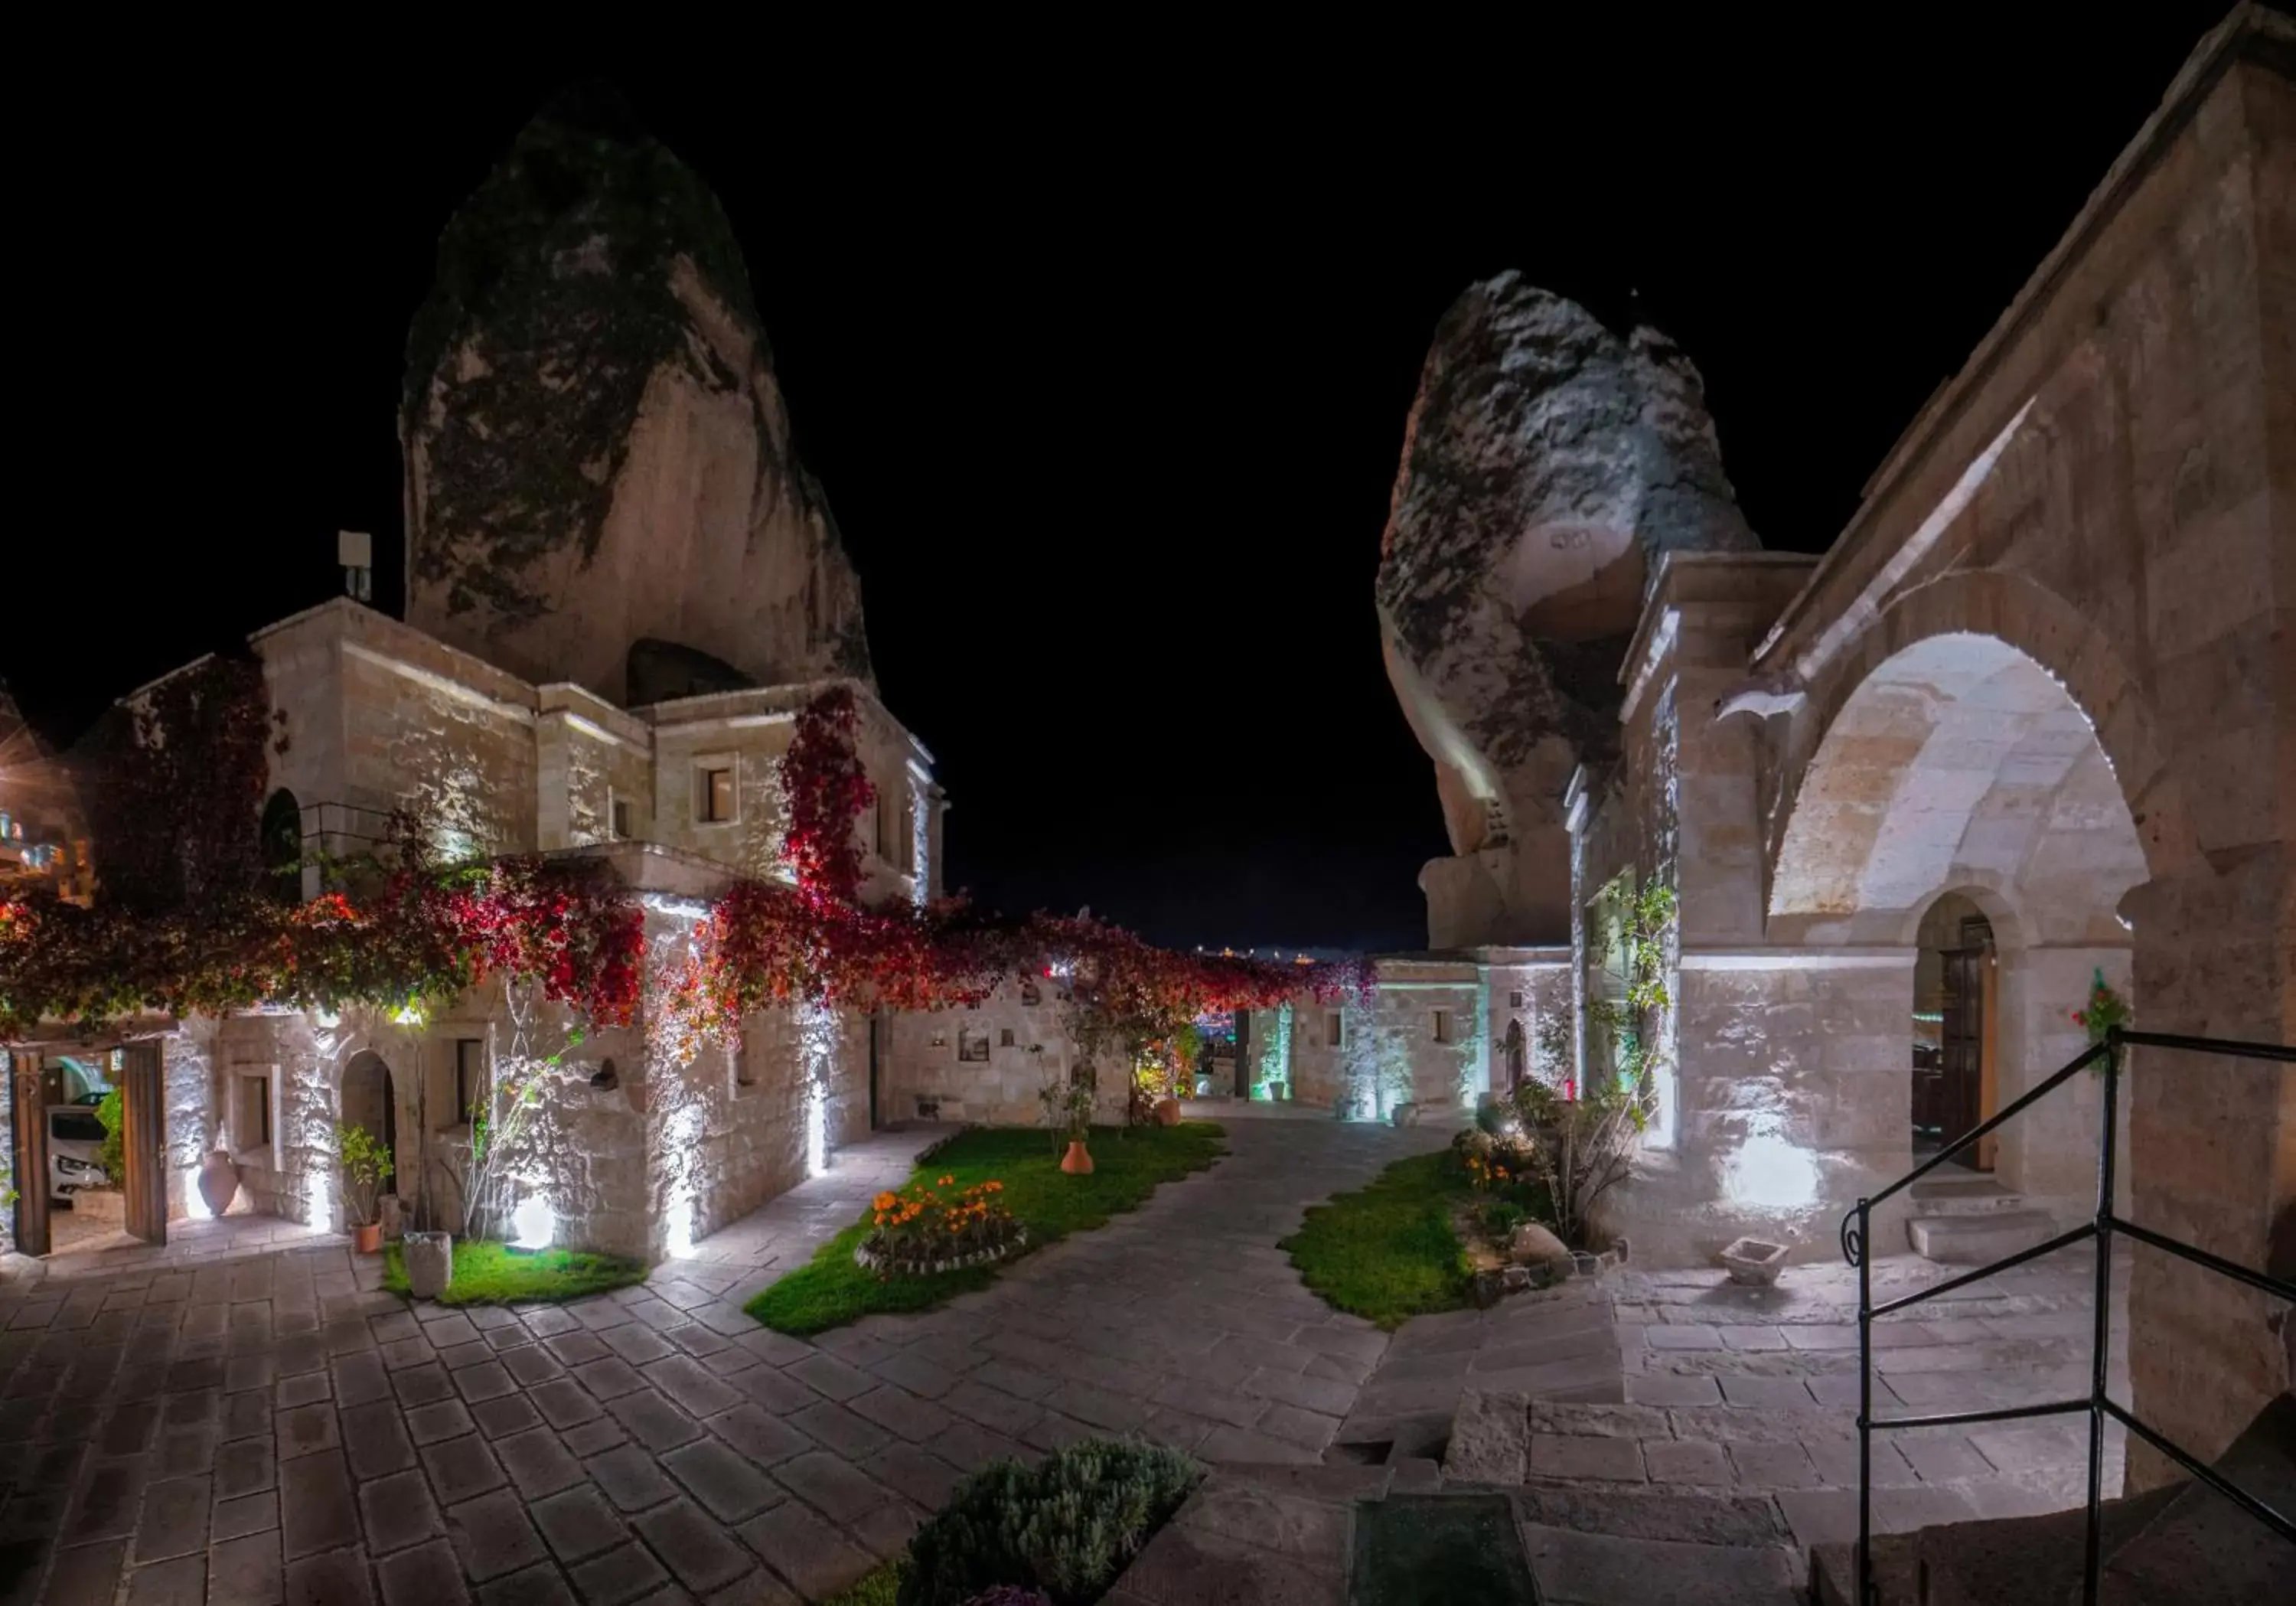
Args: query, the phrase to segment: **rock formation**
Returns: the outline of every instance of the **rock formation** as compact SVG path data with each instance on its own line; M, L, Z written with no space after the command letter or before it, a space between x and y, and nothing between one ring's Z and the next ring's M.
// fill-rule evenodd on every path
M1436 772L1454 857L1431 861L1423 872L1432 947L1567 941L1570 929L1568 843L1560 803L1573 767L1617 756L1620 664L1660 555L1670 550L1751 550L1759 545L1734 501L1694 366L1664 335L1643 326L1621 339L1578 306L1507 274L1469 288L1439 324L1410 416L1375 588L1389 678Z
M538 115L445 229L432 292L413 321L400 419L406 472L409 622L531 680L574 680L619 703L652 701L646 663L717 664L708 681L774 683L870 672L858 584L820 489L800 462L740 251L715 194L666 147L630 129L620 109L596 94L577 93ZM630 651L647 643L634 685Z

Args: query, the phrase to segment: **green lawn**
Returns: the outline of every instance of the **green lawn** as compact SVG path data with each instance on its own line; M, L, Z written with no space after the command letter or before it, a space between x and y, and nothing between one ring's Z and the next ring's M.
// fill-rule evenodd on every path
M1031 1250L1070 1233L1102 1226L1111 1215L1136 1207L1160 1184L1207 1167L1223 1149L1223 1132L1216 1124L1185 1123L1171 1127L1093 1128L1089 1147L1096 1169L1086 1177L1061 1174L1048 1135L1041 1129L991 1128L964 1132L913 1174L915 1180L953 1175L959 1188L996 1178L1004 1183L1003 1201L1026 1226ZM845 1324L869 1314L925 1310L993 1281L997 1266L975 1266L932 1275L882 1281L856 1264L852 1254L870 1229L865 1216L821 1247L811 1261L758 1294L745 1308L761 1323L801 1337Z
M450 1285L438 1298L441 1305L465 1305L564 1301L643 1282L648 1273L644 1264L614 1256L572 1250L517 1251L500 1242L457 1240L453 1247L454 1271ZM402 1295L409 1293L400 1245L386 1246L384 1289Z
M901 1575L901 1561L896 1560L883 1563L851 1585L829 1599L825 1606L896 1606Z
M1306 1284L1332 1305L1391 1329L1414 1315L1462 1307L1469 1302L1470 1270L1460 1241L1450 1222L1452 1207L1470 1192L1451 1153L1446 1150L1395 1162L1362 1190L1340 1195L1308 1212L1300 1231L1278 1246L1289 1251Z

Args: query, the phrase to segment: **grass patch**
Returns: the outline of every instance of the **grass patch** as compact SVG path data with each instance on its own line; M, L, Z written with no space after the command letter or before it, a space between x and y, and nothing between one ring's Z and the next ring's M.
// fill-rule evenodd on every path
M1061 1174L1047 1134L1040 1129L992 1128L965 1131L912 1174L918 1180L953 1174L959 1188L994 1179L1004 1182L1003 1202L1027 1228L1030 1251L1073 1232L1100 1227L1112 1215L1136 1207L1160 1184L1207 1167L1224 1149L1222 1129L1210 1123L1184 1123L1174 1127L1093 1128L1090 1148L1096 1169L1086 1177ZM922 1311L993 1281L997 1265L973 1266L932 1275L882 1281L856 1264L852 1254L870 1229L865 1216L821 1247L809 1263L783 1278L748 1303L747 1312L767 1327L797 1336L810 1335L873 1314Z
M1308 1287L1332 1305L1391 1330L1414 1315L1464 1307L1469 1303L1471 1268L1450 1217L1454 1206L1471 1192L1449 1150L1396 1161L1364 1188L1308 1209L1300 1231L1277 1246L1288 1251Z
M448 1305L564 1301L641 1283L648 1273L642 1263L616 1256L576 1250L514 1251L504 1242L456 1240L453 1246L453 1273L450 1284L437 1301ZM401 1245L386 1246L383 1289L400 1295L409 1294Z
M901 1577L901 1562L897 1560L882 1563L846 1589L829 1598L824 1606L896 1606Z

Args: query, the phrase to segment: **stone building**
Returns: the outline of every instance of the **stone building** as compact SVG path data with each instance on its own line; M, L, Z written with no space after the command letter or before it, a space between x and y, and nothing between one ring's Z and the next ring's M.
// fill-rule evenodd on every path
M1657 1121L1611 1215L1641 1260L1693 1264L1749 1231L1832 1257L1842 1214L1915 1163L1914 1101L1948 1081L1950 1138L2008 1104L2087 1046L2074 1016L2100 976L2152 1031L2284 1044L2296 1035L2296 21L2244 4L2202 42L2053 252L1876 470L1857 514L1823 558L1763 552L1741 537L1687 368L1648 330L1621 339L1512 278L1474 289L1439 332L1399 477L1379 596L1398 691L1435 764L1456 854L1426 872L1432 941L1571 941L1580 1001L1597 992L1604 909L1653 882L1671 891ZM2265 1265L2273 1223L2296 1196L2296 1083L2268 1063L2138 1049L2122 1088L2123 1199L2135 1220L2244 1265ZM2282 1386L2267 1299L2142 1248L2131 1296L2136 1409L2205 1461ZM2003 1129L1989 1160L1995 1203L2030 1242L2095 1211L2101 1083L2083 1076ZM1583 1032L1572 1059L1581 1078L1605 1071ZM1963 996L1930 1009L1949 962ZM1879 1229L1885 1250L1910 1230L1895 1210ZM1944 1230L1915 1219L1916 1247Z
M414 321L401 414L408 523L408 623L340 598L259 630L247 641L279 725L266 752L266 848L317 893L325 865L375 848L396 811L422 819L447 861L536 853L597 858L644 901L649 967L672 964L706 901L734 879L785 877L778 768L801 707L833 685L857 695L857 750L878 795L873 815L857 822L867 898L926 902L939 893L944 799L928 751L881 704L871 679L857 584L819 488L800 463L739 253L716 198L676 157L596 104L574 100L539 116L447 227L433 292ZM252 1012L215 1020L130 1019L94 1043L68 1027L8 1050L28 1119L43 1072L65 1053L117 1056L128 1105L129 1230L147 1238L205 1207L193 1180L218 1149L239 1178L234 1207L332 1229L343 1220L330 1135L339 1119L376 1132L394 1155L398 1192L451 1218L474 1095L505 1062L549 1060L567 1023L483 988L436 1011ZM549 1065L550 1096L507 1165L516 1192L560 1241L648 1256L674 1253L800 1179L878 1114L885 1023L846 1011L787 1009L744 1022L739 1051L665 1044L654 1009L628 1027L592 1033ZM33 1119L16 1146L45 1137Z

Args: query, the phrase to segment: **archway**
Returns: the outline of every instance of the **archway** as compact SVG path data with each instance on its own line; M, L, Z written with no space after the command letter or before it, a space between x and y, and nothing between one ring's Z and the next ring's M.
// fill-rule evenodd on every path
M397 1097L394 1078L386 1062L373 1050L362 1050L346 1066L341 1083L339 1119L344 1126L360 1126L380 1139L395 1168L399 1165L396 1116ZM393 1190L395 1180L385 1178L382 1191Z
M1917 935L1913 999L1912 1141L1915 1159L1943 1149L1979 1125L1997 1108L1999 985L1994 973L1997 962L1992 923L1977 903L1964 893L1942 894L1922 916ZM1958 1165L1971 1172L1994 1170L1998 1141L1989 1136L1959 1156Z
M1950 1140L1983 1113L1985 1011L1991 1010L1995 1108L2079 1053L2087 1035L2072 1020L2095 972L2128 992L2130 932L2117 912L2125 895L2149 877L2145 853L2118 778L2087 717L2059 680L2020 649L1994 636L1953 630L1913 642L1882 658L1844 697L1816 744L1781 837L1768 893L1772 940L1858 956L1868 968L1854 1006L1878 1025L1883 995L1906 1000L1924 985L1923 954L1939 939L1940 1005L1947 951L1983 974L1960 978L1977 1015L1957 1020L1964 1063L1952 1118L1931 1135ZM2000 1181L2040 1209L2068 1219L2093 1206L2097 1093L2081 1087L2040 1105L2003 1130L1995 1158ZM1878 1073L1844 1084L1846 1099L1890 1103L1861 1127L1870 1143L1889 1126L1907 1133L1903 1151L1865 1154L1866 1175L1885 1182L1911 1165L1914 1146L1903 1104L1915 1022L1908 1022L1886 1082ZM1849 973L1819 969L1814 985L1847 991Z

